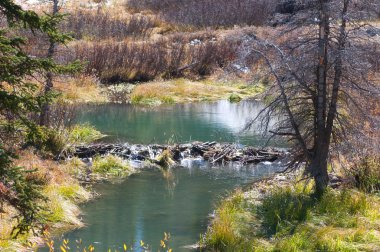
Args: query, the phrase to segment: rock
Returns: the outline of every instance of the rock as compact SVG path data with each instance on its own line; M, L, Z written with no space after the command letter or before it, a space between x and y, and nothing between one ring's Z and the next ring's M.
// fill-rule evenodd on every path
M367 29L366 32L370 37L380 36L380 28L370 27L372 28Z

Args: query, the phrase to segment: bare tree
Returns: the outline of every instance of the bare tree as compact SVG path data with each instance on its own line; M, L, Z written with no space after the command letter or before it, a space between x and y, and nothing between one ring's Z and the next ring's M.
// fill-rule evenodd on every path
M353 124L352 118L360 115L362 120L358 122L370 121L367 105L371 104L364 97L379 101L378 78L379 69L374 60L380 55L378 37L371 37L365 32L369 24L363 23L363 16L359 15L351 0L312 0L305 1L307 8L297 13L293 18L291 22L277 30L276 37L271 41L256 40L250 48L251 55L259 55L265 61L274 84L269 91L268 106L261 114L264 126L268 126L269 118L274 115L283 117L270 132L275 136L287 137L292 147L293 160L288 165L289 170L305 166L305 173L315 179L317 195L322 195L329 183L328 168L328 162L333 153L332 148L347 143L347 133L362 126Z

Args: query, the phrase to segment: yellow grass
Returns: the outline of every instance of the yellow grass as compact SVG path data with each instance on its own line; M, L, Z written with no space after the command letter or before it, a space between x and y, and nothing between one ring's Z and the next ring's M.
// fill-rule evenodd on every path
M68 228L79 227L83 225L79 217L80 213L78 203L86 201L91 198L91 193L81 186L75 178L71 177L73 167L69 164L63 164L50 160L45 160L37 156L30 149L19 153L20 159L15 161L15 165L31 170L37 169L37 172L32 176L37 176L42 179L45 183L42 194L49 199L44 205L45 210L42 213L49 222L46 227L54 231L63 230L67 230ZM0 213L0 251L24 251L23 247L27 241L38 241L38 238L33 237L32 233L19 237L16 241L10 238L12 227L15 223L15 219L11 218L17 213L11 206L4 205L4 213Z
M177 79L177 80L154 82L138 85L134 90L132 94L132 103L137 104L147 104L176 103L204 101L211 101L223 99L227 99L230 95L235 93L244 98L250 97L258 94L257 90L251 88L245 84L237 83L225 83L210 81L193 81L185 79Z
M56 90L62 93L63 99L74 102L83 103L93 102L94 103L103 103L108 101L107 95L104 87L102 87L95 77L85 76L78 76L80 77L66 78L67 79L62 78L54 83Z

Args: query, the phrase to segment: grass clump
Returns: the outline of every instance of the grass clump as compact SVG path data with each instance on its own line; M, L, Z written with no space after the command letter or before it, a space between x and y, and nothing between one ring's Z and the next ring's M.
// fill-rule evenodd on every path
M104 157L97 156L94 159L92 166L92 171L96 174L103 176L119 177L123 177L127 176L133 172L133 168L129 166L129 164L121 158L113 155L108 155Z
M249 212L250 206L244 199L242 191L238 191L226 200L221 202L216 211L216 216L211 225L204 238L209 247L216 251L242 251L250 247L246 241L246 239L250 231L250 223L253 218L252 212L250 210Z
M376 192L380 191L380 157L370 156L368 156L361 159L356 166L353 171L355 179L356 185L362 191L371 193L372 192Z
M241 101L242 99L238 94L234 93L230 95L228 99L231 103L237 103Z
M170 168L175 162L173 160L173 156L169 150L164 150L161 155L160 154L157 158L157 162L161 167L166 168Z
M50 184L44 189L43 193L48 199L46 208L44 208L48 210L43 211L43 215L48 222L55 226L59 225L58 226L63 228L66 226L72 226L81 227L83 224L78 217L80 213L79 207L76 204L87 201L91 198L91 193L78 184L76 183L66 183L64 184Z
M337 190L329 189L321 199L315 199L309 190L299 190L303 187L285 186L273 189L261 199L245 196L239 201L230 200L237 196L233 195L230 199L221 203L216 212L216 216L205 238L206 244L215 251L380 251L380 197L373 194L368 194L352 189L345 189ZM246 219L238 218L245 215Z
M263 223L263 229L264 233L270 236L279 232L280 231L288 231L296 226L296 224L306 220L310 210L312 206L312 200L309 195L299 192L295 191L290 188L280 189L279 188L273 190L268 197L264 198L262 204L258 209L258 212L261 214Z
M70 130L69 137L69 141L74 144L88 144L100 139L105 136L102 133L97 130L93 126L86 124L79 124L81 125L76 125L71 128Z

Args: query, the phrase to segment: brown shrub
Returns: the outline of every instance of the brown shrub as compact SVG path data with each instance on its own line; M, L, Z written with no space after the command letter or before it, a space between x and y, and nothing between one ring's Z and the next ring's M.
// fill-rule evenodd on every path
M144 10L148 9L158 13L164 20L178 24L192 25L198 27L218 26L249 25L262 25L273 13L275 9L277 1L273 0L127 0L127 6L129 9L140 10Z
M138 14L132 15L123 15L115 16L113 13L105 11L99 11L95 12L79 10L71 13L68 16L66 21L62 25L62 30L67 32L72 33L73 37L77 39L100 40L114 38L112 39L122 40L128 37L139 38L143 38L150 35L151 30L159 25L159 20L152 16L142 15Z
M225 66L227 63L235 58L238 42L234 40L220 39L218 40L209 34L197 34L199 36L183 34L179 34L152 41L140 42L123 41L121 42L109 41L100 43L82 42L78 42L71 46L71 52L66 54L66 60L79 59L87 62L86 72L89 74L96 73L99 78L102 82L111 83L122 82L126 81L131 82L140 82L152 80L158 77L168 78L184 76L204 76L210 74L214 69Z

